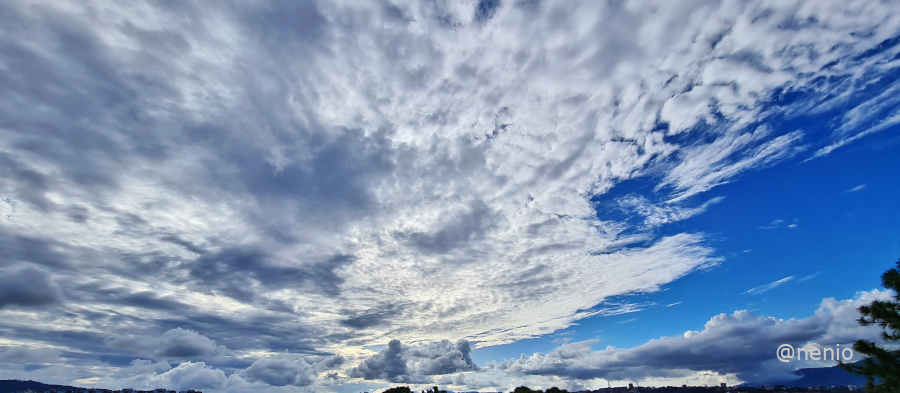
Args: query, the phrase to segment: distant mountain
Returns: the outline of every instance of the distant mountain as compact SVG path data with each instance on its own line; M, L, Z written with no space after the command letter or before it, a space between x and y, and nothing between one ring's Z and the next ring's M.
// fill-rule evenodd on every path
M0 380L0 393L18 393L30 390L37 392L50 391L64 391L83 392L89 389L62 385L54 385L33 381L9 380Z
M832 367L812 368L805 368L794 371L794 374L800 376L799 379L770 384L774 385L778 384L788 386L804 387L815 386L837 386L856 385L860 387L864 386L866 382L865 377L847 372L837 365ZM861 362L856 362L855 365Z

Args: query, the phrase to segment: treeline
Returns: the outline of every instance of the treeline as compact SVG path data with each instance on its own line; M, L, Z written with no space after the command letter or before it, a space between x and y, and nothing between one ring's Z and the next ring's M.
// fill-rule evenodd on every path
M407 386L403 386L399 387L395 387L387 389L382 393L415 393ZM445 390L439 390L437 386L433 386L432 390L424 390L420 393L449 393Z
M545 391L531 389L525 386L518 386L510 393L570 393L566 390L555 387L550 388ZM382 393L415 393L407 386L400 386L387 389ZM432 390L424 390L420 393L447 393L447 390L439 390L437 386L433 386Z
M551 387L545 391L539 390L533 390L525 386L520 386L515 388L512 393L570 393L564 389L560 389L556 387Z

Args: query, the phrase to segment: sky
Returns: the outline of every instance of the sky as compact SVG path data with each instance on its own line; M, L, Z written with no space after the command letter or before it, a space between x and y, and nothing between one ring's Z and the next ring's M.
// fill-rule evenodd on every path
M782 381L796 368L830 366L837 362L775 358L779 345L847 348L857 339L878 339L879 329L857 325L857 306L896 295L881 287L879 276L900 259L900 6L879 1L599 1L489 0L470 1L132 2L21 0L0 4L0 308L0 379L27 379L86 387L199 389L205 392L372 392L402 384L418 390L435 385L454 391L508 391L518 385L576 390L633 384L647 386Z

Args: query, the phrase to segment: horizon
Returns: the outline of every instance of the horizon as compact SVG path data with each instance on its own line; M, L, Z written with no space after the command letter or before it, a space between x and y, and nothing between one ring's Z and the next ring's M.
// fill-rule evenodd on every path
M641 388L656 389L722 389L721 385L713 385L693 386L689 385L675 386L671 385L663 386L643 386L631 383L620 386L610 386L578 391L583 392L617 390L632 390ZM792 389L804 389L808 390L812 387L828 387L832 390L839 389L849 389L846 385L837 386L817 385L808 386L787 385L780 383L776 385L768 384L759 384L755 386L744 383L740 383L735 385L726 385L730 389L735 388L773 390L771 389L778 386ZM130 387L120 389L105 387L96 387L88 388L77 386L70 386L44 383L39 381L14 379L10 380L0 380L0 383L5 382L17 382L36 383L44 385L69 387L88 390L92 389L112 391L133 390L143 390ZM387 390L398 388L409 388L409 385L398 385L386 387L378 388L371 393L383 392ZM464 393L478 392L483 393L503 393L503 391L492 392L490 391L464 391L460 392L452 390L440 389L439 392ZM552 386L545 389L532 389L536 392L542 392L545 390L557 388L556 386ZM422 389L421 392L428 392L435 388L441 388L435 385L428 389ZM151 391L160 389L167 390L172 390L172 389L158 387L155 389L147 389ZM530 387L522 385L515 388L530 388ZM196 389L186 389L189 390L200 391ZM411 388L412 393L417 391Z
M375 392L378 386L442 387L454 391L510 391L517 386L585 391L613 385L661 386L762 384L788 379L795 370L860 360L851 343L864 338L884 344L878 326L859 326L859 306L896 296L879 279L900 257L900 7L868 1L555 2L538 0L320 1L273 3L28 1L10 3L0 15L0 70L0 219L0 376L73 386L162 386L218 392ZM811 348L833 358L810 358Z

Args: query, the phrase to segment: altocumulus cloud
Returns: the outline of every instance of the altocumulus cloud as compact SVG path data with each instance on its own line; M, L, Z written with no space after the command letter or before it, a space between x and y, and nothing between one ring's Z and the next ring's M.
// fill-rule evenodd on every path
M707 192L744 173L799 156L814 158L889 126L900 96L889 86L856 87L887 72L897 53L898 10L877 2L600 3L596 2L443 2L373 3L313 1L281 4L13 2L0 15L0 86L0 277L10 283L32 282L48 291L0 292L0 325L9 348L44 346L79 355L63 368L40 371L58 378L128 366L133 358L192 358L168 371L148 371L142 386L166 381L186 386L190 370L211 390L252 390L271 382L299 386L311 380L301 361L268 357L285 349L308 360L340 355L361 363L355 375L386 379L476 368L464 358L415 356L401 345L369 365L364 346L382 344L386 337L424 345L438 337L490 346L553 332L600 311L612 296L650 291L720 260L701 233L661 232L657 229L704 212L717 198ZM842 127L782 130L772 124L824 112ZM609 191L627 181L648 182L648 192L614 198ZM131 346L107 346L109 338L137 337ZM28 313L22 308L57 303ZM451 353L445 343L431 352ZM617 218L636 217L637 227ZM101 351L103 361L83 354Z

